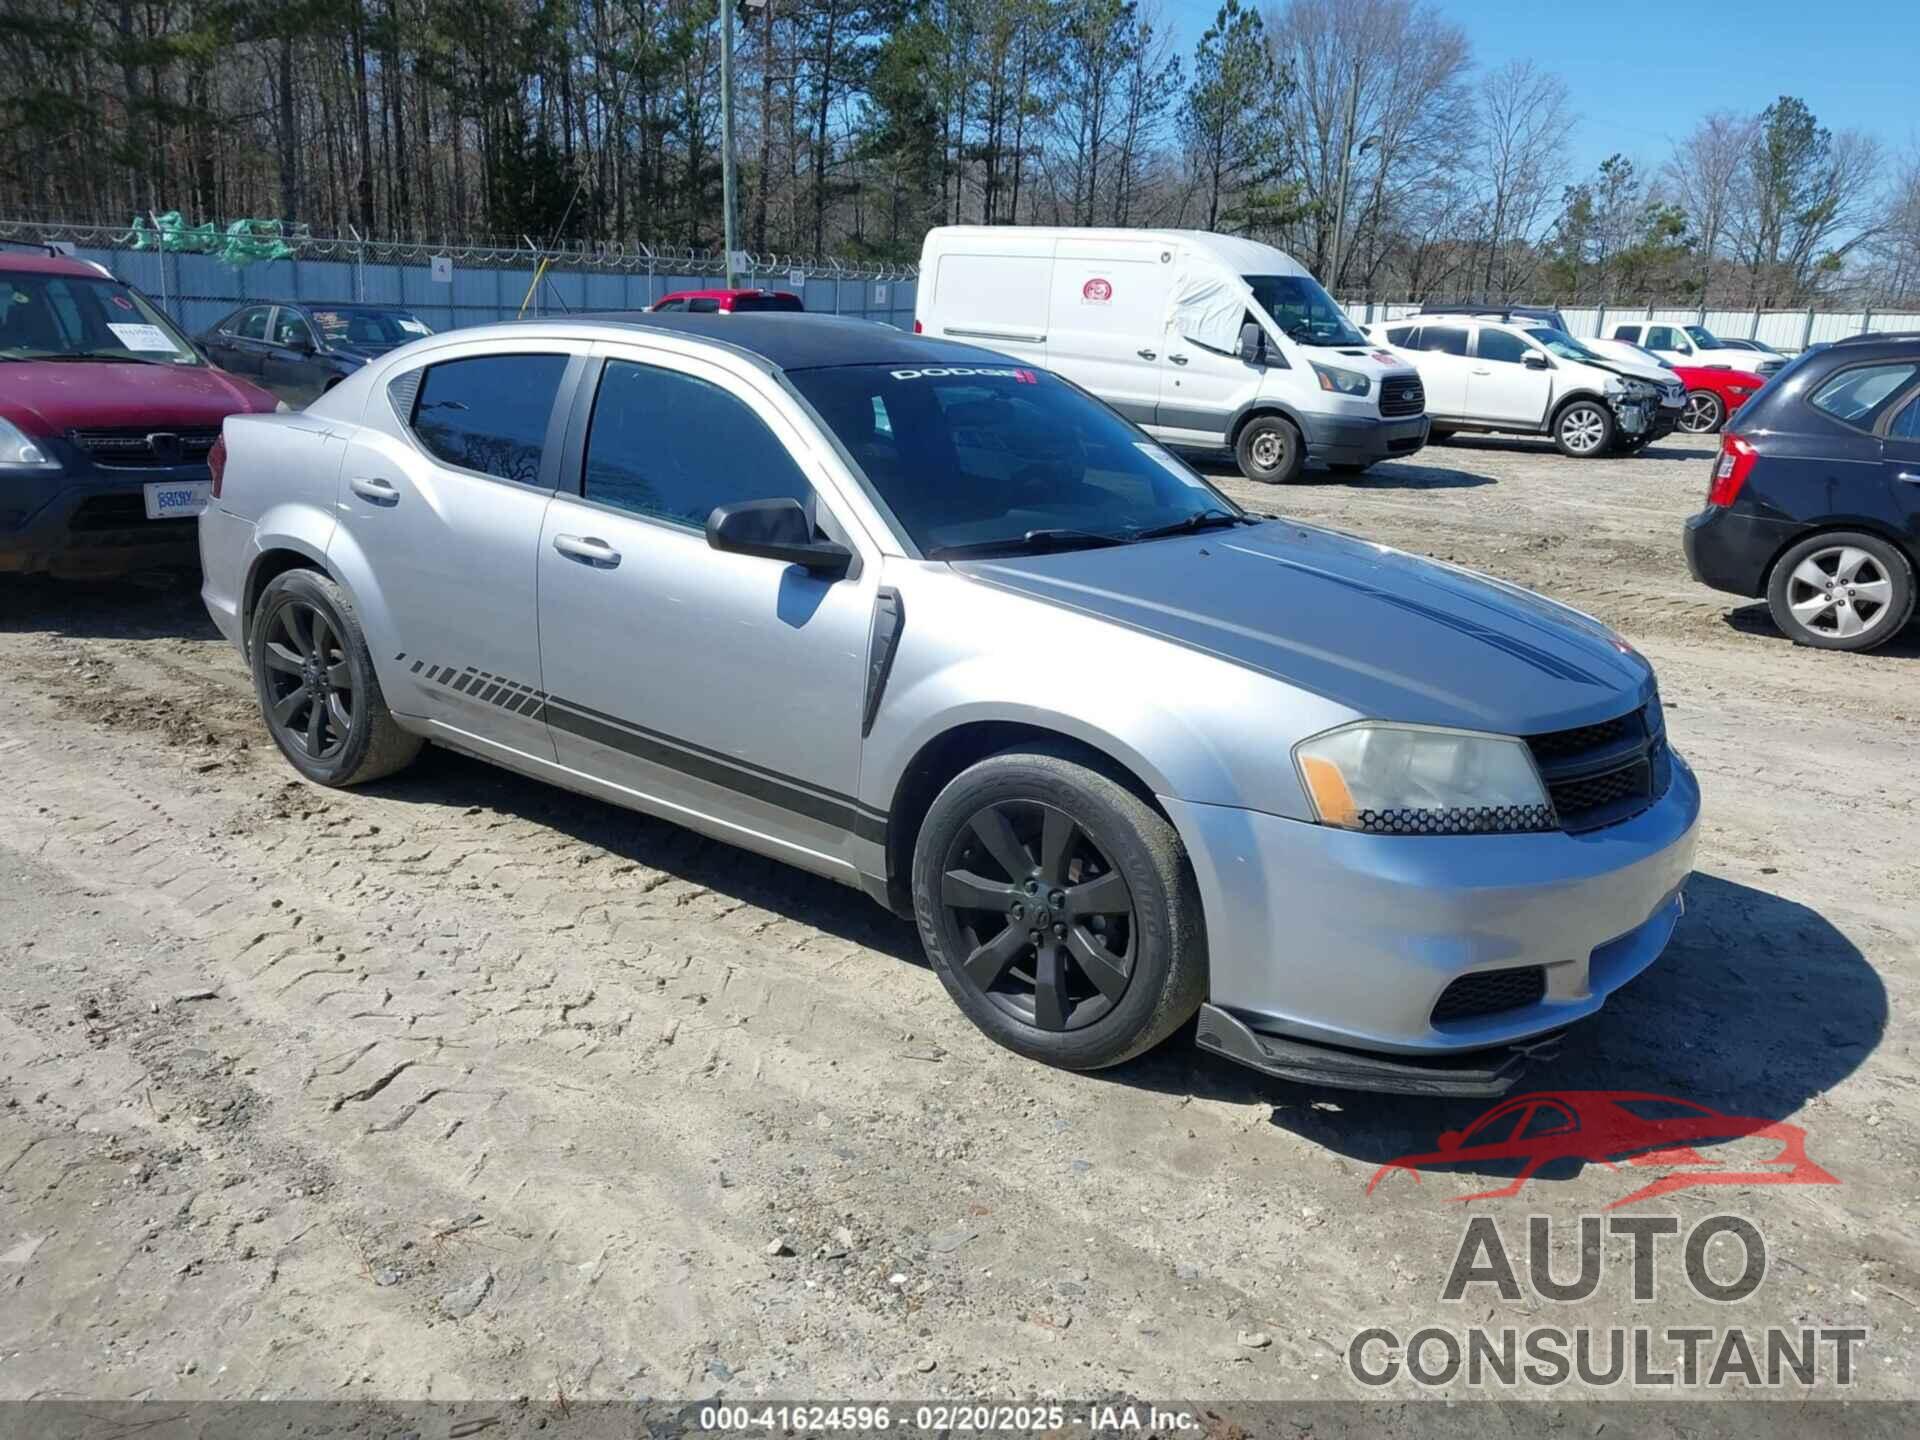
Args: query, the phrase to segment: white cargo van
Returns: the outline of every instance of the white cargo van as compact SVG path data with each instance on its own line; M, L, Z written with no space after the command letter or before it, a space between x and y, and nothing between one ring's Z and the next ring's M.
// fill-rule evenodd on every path
M1404 360L1370 342L1307 271L1281 250L1257 242L1204 232L1017 227L939 227L928 232L921 259L915 329L924 334L975 342L1045 367L1080 384L1171 447L1232 450L1244 475L1268 483L1293 480L1310 459L1353 473L1382 458L1409 455L1426 443L1428 428L1420 374Z

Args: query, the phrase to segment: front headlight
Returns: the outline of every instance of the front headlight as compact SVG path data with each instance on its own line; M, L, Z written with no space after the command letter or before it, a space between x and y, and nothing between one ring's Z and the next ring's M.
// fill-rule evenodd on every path
M1520 833L1556 829L1556 817L1526 744L1517 738L1441 728L1362 721L1311 738L1294 747L1296 766L1320 824L1378 834L1417 835Z
M9 421L0 418L0 465L15 467L54 470L60 469L60 462L44 450L31 438Z
M1364 374L1338 367L1311 362L1322 389L1327 391L1356 396L1366 396L1371 390L1371 379Z

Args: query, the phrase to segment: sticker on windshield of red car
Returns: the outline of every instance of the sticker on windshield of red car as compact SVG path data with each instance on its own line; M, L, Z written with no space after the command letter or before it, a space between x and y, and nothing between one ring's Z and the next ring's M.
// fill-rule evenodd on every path
M1114 289L1110 281L1101 277L1094 277L1087 280L1082 287L1082 300L1084 304L1105 305L1110 304L1114 295Z

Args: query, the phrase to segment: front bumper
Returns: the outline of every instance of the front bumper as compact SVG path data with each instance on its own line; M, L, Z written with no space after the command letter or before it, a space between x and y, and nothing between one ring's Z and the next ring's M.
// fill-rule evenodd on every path
M1428 443L1430 420L1424 413L1399 419L1313 415L1302 415L1309 460L1333 464L1370 464L1382 459L1409 456Z
M1791 522L1769 519L1725 507L1711 506L1687 519L1683 532L1683 547L1688 568L1695 580L1712 588L1746 597L1764 596L1772 561L1797 535L1802 527Z
M9 471L0 490L0 573L45 573L74 577L108 576L156 566L193 564L197 554L194 519L147 520L143 486L152 483L206 482L211 476L205 462L166 467L115 469L73 464L61 471Z
M1581 834L1409 837L1358 834L1232 807L1162 799L1189 852L1201 890L1208 933L1211 1002L1261 1037L1420 1060L1498 1049L1548 1035L1599 1010L1610 994L1642 971L1663 951L1683 908L1681 889L1692 867L1701 792L1691 771L1676 755L1669 789L1645 811L1621 823ZM1461 975L1537 966L1544 972L1543 994L1515 1008L1436 1022L1432 1017L1442 992Z

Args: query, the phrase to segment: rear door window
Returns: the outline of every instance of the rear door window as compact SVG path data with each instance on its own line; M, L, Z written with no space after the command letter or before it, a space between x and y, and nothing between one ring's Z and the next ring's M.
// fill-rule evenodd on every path
M1890 424L1887 433L1888 437L1892 439L1911 441L1920 441L1920 395L1908 402Z
M717 313L720 309L718 300L710 297L697 297L687 301L687 308L690 313Z
M584 496L588 500L679 525L703 527L715 507L749 500L790 497L808 504L813 490L784 444L744 401L710 381L672 370L621 360L607 361L595 401L586 450Z
M1417 347L1420 351L1466 357L1470 332L1465 326L1430 325L1421 328Z
M270 307L257 307L244 313L234 326L233 333L243 338L265 340Z
M1822 383L1809 398L1809 403L1826 414L1861 429L1871 429L1886 405L1905 389L1920 369L1911 362L1860 366L1842 371Z
M1640 327L1636 325L1621 325L1616 327L1612 337L1616 340L1620 340L1634 343L1638 343Z
M427 367L413 405L412 430L423 446L443 463L523 485L539 485L545 442L555 400L568 359L555 353L470 357Z

